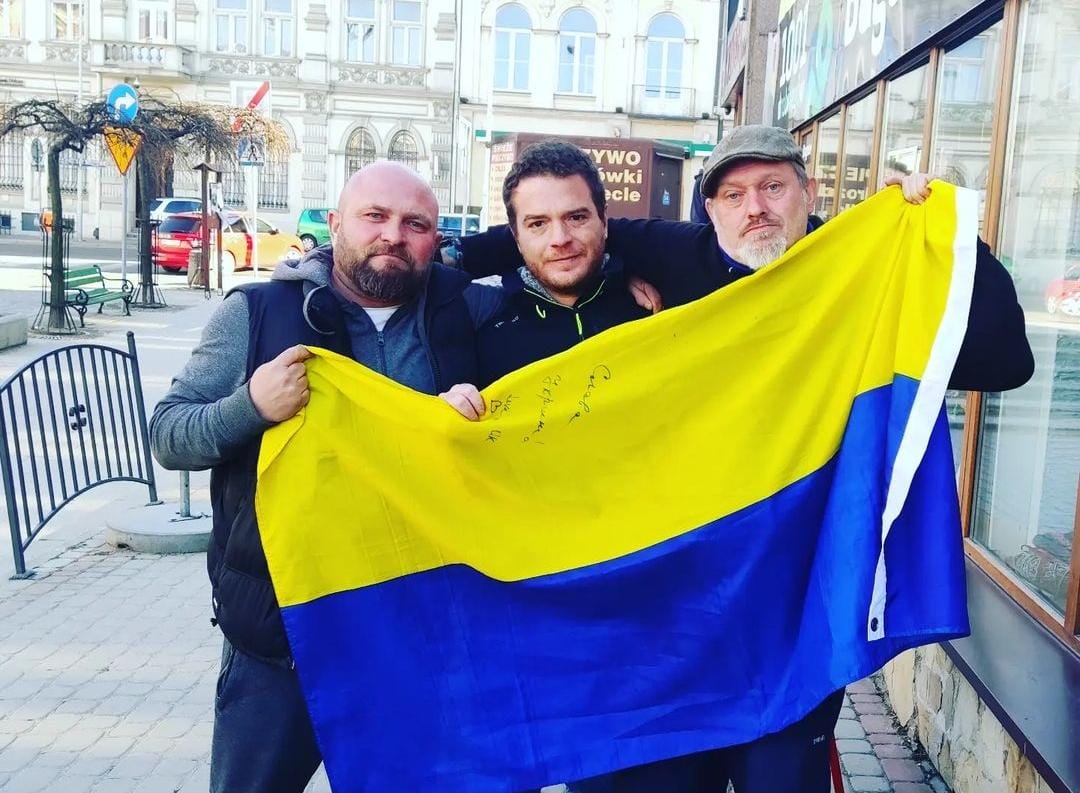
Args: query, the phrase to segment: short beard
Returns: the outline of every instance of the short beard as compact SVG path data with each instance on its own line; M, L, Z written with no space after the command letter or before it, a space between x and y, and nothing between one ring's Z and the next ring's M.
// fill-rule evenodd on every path
M734 257L738 262L756 271L778 259L785 253L788 247L786 238L782 235L777 235L758 240L748 242L737 250Z
M418 292L423 282L425 270L419 267L403 246L396 246L383 243L373 243L353 256L351 251L335 248L335 265L340 268L341 275L349 281L358 292L374 300L389 303L404 303ZM399 257L408 264L408 268L394 267L378 270L372 266L371 260L374 256L387 254Z

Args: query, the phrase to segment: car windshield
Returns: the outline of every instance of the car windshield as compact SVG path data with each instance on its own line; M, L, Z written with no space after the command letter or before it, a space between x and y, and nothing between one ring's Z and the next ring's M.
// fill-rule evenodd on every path
M162 199L155 199L150 202L148 208L148 212L153 212L160 207L162 203Z
M192 233L198 230L199 222L198 218L182 218L172 217L163 221L159 228L159 233Z
M174 213L198 211L201 209L201 202L194 200L174 200L169 203L167 210L170 213Z
M310 221L318 223L326 223L328 218L328 210L322 209L316 209L314 210L309 210L309 217Z

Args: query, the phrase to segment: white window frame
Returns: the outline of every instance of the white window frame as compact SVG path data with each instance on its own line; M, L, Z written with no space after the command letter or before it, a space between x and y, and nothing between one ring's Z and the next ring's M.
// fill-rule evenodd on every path
M685 78L686 54L685 27L684 23L672 14L667 14L676 19L683 28L684 38L679 38L647 34L645 42L645 70L644 91L646 97L654 99L676 99L681 98L683 89L682 83ZM650 67L649 50L652 43L660 44L660 82L655 93L651 93L649 78ZM679 45L680 52L679 84L673 86L668 84L668 66L672 45ZM650 28L655 19L650 21Z
M213 0L212 12L213 20L211 28L211 35L213 39L211 50L215 52L226 53L251 54L250 10L251 6L250 0L244 0L242 9L224 8L220 5L221 0ZM219 36L219 28L222 20L226 20L227 30L226 40L224 44ZM238 43L236 37L237 29L243 29L245 38L241 48L237 49Z
M291 58L296 55L295 38L296 0L287 0L291 8L287 11L279 11L271 9L269 5L272 0L262 0L260 27L260 41L263 56Z
M82 37L82 27L84 7L83 0L50 0L50 39L60 41L80 41ZM61 30L61 18L58 13L62 8L65 12L64 19L64 29Z
M135 6L135 39L140 42L149 43L170 43L173 22L168 4L159 0L140 0ZM146 32L144 35L144 19Z
M390 62L395 65L406 66L420 66L423 62L423 23L425 10L422 0L403 0L415 4L419 10L419 21L398 20L395 15L399 0L388 0L390 21ZM404 48L404 58L399 51L399 33L401 37L401 44Z
M23 32L23 16L24 0L0 0L0 38L21 39Z
M532 28L508 27L498 27L497 16L501 7L496 12L496 21L492 31L495 38L495 52L498 51L499 36L506 36L508 41L507 52L505 83L500 84L499 64L496 57L494 64L493 85L495 90L518 91L529 91L531 64L531 44ZM529 55L525 60L526 68L525 85L516 85L515 80L517 71L516 66L518 60L517 55L522 39L527 40ZM513 3L524 9L520 4Z
M595 78L598 37L596 32L563 31L560 26L559 37L558 92L564 94L573 94L585 96L596 96ZM568 89L561 85L562 74L564 43L567 39L573 41L573 58L571 64L571 85ZM583 62L582 41L588 39L592 39L592 62L585 64ZM584 90L582 86L586 69L591 85L591 90ZM567 11L567 14L578 8L592 18L594 27L596 23L595 17L585 9L581 7L576 7Z
M349 12L349 0L343 0L343 15L345 32L344 53L344 61L351 63L377 63L379 56L379 43L378 39L379 29L378 19L379 11L379 0L370 0L372 7L372 13L371 17L351 16ZM357 58L350 54L350 41L349 32L352 27L359 27ZM364 32L365 28L370 28L371 58L365 58L363 52L364 40Z

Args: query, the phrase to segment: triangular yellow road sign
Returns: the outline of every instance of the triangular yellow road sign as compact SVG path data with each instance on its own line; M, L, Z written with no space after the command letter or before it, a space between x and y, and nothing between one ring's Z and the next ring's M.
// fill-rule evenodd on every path
M102 132L108 148L118 168L121 175L125 175L135 157L142 142L141 136L130 130L117 127L108 127Z

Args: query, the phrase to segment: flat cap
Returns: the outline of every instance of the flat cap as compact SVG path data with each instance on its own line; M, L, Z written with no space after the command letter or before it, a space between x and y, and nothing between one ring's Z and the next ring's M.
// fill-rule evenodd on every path
M714 194L723 171L734 162L744 160L761 160L804 164L803 156L792 135L785 129L763 125L744 125L735 127L717 144L704 167L700 187L702 195L708 198Z

